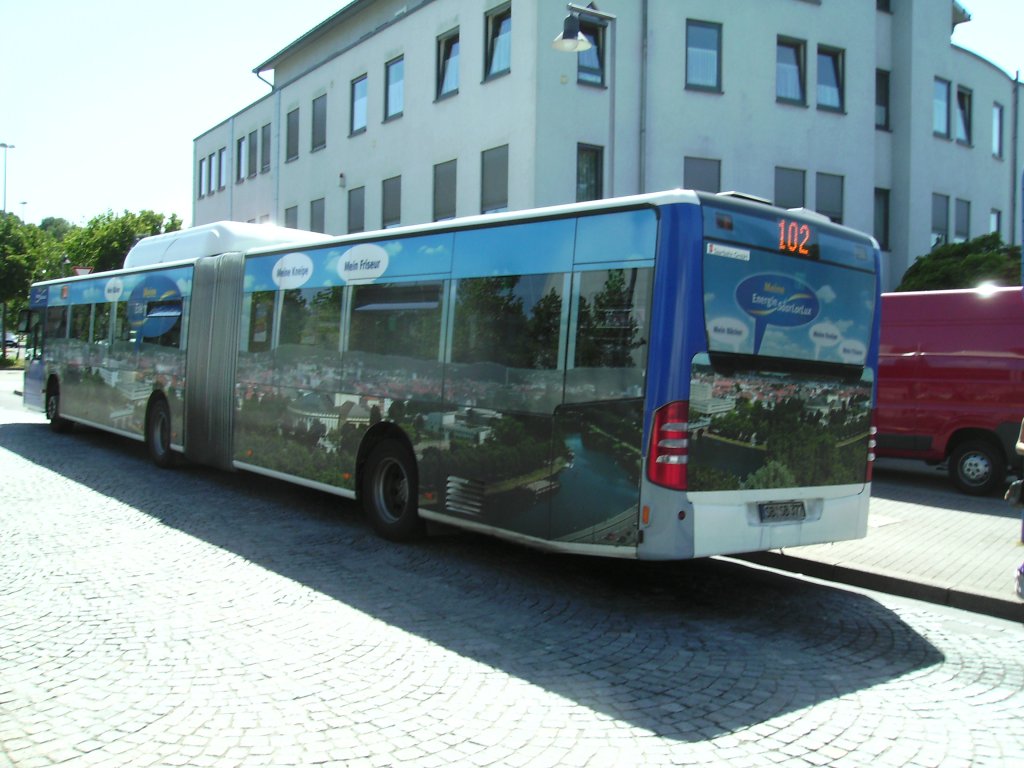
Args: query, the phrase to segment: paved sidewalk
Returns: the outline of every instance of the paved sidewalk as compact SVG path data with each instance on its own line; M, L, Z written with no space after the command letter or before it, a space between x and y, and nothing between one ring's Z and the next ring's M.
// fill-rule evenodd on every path
M749 555L742 558L763 565L825 579L1024 622L1024 602L1015 593L1015 575L1024 558L1022 507L1010 505L998 496L978 498L961 494L950 485L944 472L915 461L879 460L875 471L867 537L861 540L809 546Z

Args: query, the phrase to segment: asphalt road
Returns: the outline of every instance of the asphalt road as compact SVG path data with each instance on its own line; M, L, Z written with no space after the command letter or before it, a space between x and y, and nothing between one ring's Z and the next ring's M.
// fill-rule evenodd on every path
M347 501L258 477L190 467L164 472L149 465L141 445L87 429L57 436L16 401L7 374L0 374L0 548L0 766L250 766L254 765L567 766L688 765L1005 766L1024 762L1024 636L1016 623L804 579L726 559L650 564L551 556L474 535L450 532L410 546L380 541Z

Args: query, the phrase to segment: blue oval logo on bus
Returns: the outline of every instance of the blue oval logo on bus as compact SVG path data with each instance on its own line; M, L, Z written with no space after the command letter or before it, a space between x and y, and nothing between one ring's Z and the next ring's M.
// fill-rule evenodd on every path
M805 284L786 275L772 274L762 274L747 278L738 285L735 292L736 300L741 309L755 320L754 353L758 353L767 326L795 327L807 324L816 318L820 311L820 303L813 290Z

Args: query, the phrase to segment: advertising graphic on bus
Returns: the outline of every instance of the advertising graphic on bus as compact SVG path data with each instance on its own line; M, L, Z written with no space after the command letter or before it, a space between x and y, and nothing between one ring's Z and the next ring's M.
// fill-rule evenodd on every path
M170 466L178 457L227 469L255 472L360 500L374 528L387 538L404 539L423 533L425 521L440 521L554 551L653 559L685 558L856 538L866 533L871 454L871 419L878 346L878 252L872 240L820 217L731 197L676 191L318 240L270 227L264 248L245 225L219 224L218 252L175 250L174 263L128 255L129 269L34 285L26 326L33 349L25 387L25 404L45 409L56 430L83 423L144 441L157 465ZM245 247L230 245L244 229Z

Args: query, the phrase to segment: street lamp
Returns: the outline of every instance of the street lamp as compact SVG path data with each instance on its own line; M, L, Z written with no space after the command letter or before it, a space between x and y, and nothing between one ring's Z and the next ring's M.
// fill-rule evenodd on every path
M564 20L563 31L552 43L552 47L557 51L577 54L588 50L593 46L580 29L580 18L583 17L607 23L609 31L609 43L606 57L607 65L609 98L608 177L608 197L614 197L615 193L614 175L615 171L615 80L614 59L616 51L615 28L616 15L573 3L566 3L569 14Z
M3 149L4 156L3 173L3 199L2 208L0 208L0 212L6 213L6 188L7 166L7 150L15 148L15 145L4 142L0 142L0 149Z

